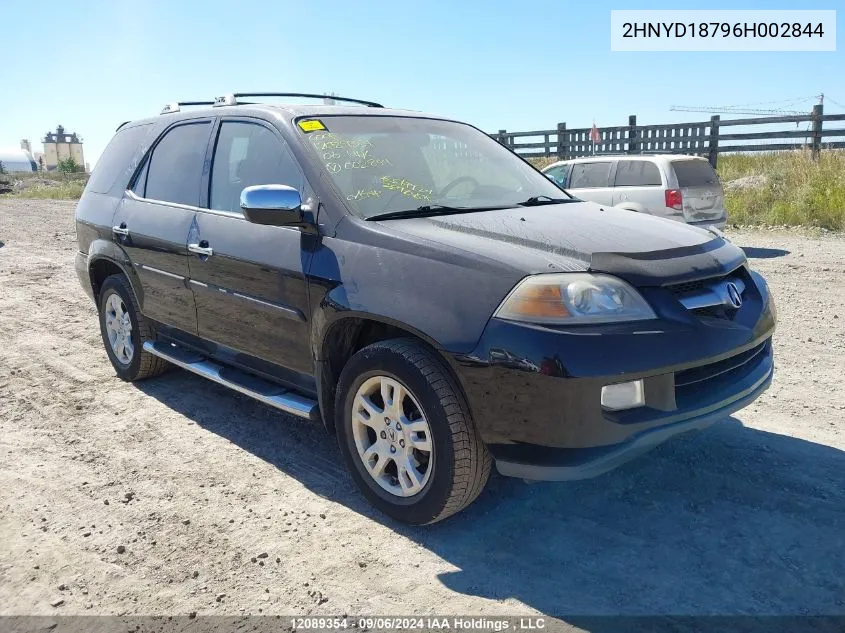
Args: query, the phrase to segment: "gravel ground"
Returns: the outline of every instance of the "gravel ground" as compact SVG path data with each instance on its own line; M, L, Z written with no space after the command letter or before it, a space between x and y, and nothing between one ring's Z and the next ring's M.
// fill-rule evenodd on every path
M0 203L0 614L489 614L558 614L576 626L580 616L610 614L845 614L845 485L845 393L839 384L845 374L845 241L840 237L809 238L793 232L762 231L729 233L770 281L781 319L775 339L777 370L772 388L753 405L704 432L682 438L595 480L565 484L528 484L495 476L479 501L452 520L427 528L407 528L383 518L364 502L341 467L337 449L321 428L280 413L180 370L137 385L116 379L102 347L94 308L79 286L71 263L76 249L72 202L21 200Z

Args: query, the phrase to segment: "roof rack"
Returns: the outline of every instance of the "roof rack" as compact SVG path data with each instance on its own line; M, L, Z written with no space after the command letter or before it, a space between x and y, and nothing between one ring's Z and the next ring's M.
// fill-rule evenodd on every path
M180 111L182 106L202 106L215 105L215 101L185 101L183 102L174 102L165 104L160 113L161 115L178 112Z
M245 97L286 97L309 98L327 99L352 103L378 108L383 108L384 106L378 103L359 99L342 97L334 95L303 93L287 93L265 92L260 92L256 93L232 93L218 97L213 101L213 106L217 107L221 106L238 105L238 98Z

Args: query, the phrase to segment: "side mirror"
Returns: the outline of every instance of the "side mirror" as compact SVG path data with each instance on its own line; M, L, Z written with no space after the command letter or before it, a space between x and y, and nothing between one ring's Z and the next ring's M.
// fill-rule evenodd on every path
M252 223L275 226L298 226L304 223L301 195L295 188L284 185L257 185L244 188L240 197L240 206L246 219Z

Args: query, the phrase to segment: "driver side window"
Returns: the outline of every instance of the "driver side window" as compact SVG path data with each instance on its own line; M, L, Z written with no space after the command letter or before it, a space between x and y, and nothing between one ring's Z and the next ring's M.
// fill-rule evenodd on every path
M547 177L557 184L560 188L565 188L568 165L560 165L547 169L544 173Z
M451 184L446 194L450 197L470 196L476 188L493 185L518 190L523 184L514 174L513 170L503 168L482 153L471 149L467 144L446 136L431 136L429 145L423 147L422 151L433 177L435 191L439 192ZM462 184L455 181L455 173L462 174Z
M224 121L221 125L216 144L212 166L209 205L211 209L240 213L240 194L245 187L266 184L283 184L302 190L303 178L297 164L282 141L272 131L260 124L240 121Z

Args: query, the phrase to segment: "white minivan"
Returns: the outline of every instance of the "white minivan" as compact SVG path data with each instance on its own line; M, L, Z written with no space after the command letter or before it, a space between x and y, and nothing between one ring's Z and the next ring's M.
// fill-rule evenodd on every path
M603 155L556 162L542 170L547 177L576 197L584 200L685 222L692 225L723 228L726 221L723 190L717 174L705 158L681 155L610 156Z

